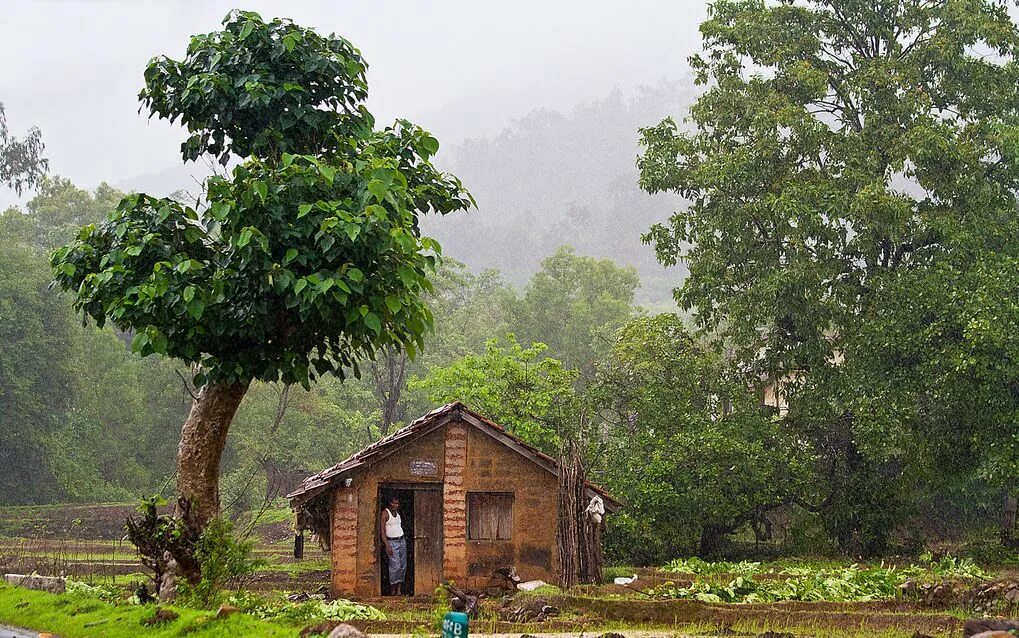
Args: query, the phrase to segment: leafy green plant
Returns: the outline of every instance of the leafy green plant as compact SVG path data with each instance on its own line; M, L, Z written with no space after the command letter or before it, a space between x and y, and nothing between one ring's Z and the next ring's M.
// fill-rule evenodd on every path
M333 620L385 620L385 616L383 612L373 607L359 604L345 599L336 599L328 602L319 602L318 607L325 618Z
M688 574L728 574L750 576L766 571L762 567L760 562L753 562L743 561L734 563L725 561L709 562L696 557L685 559L677 559L670 562L664 567L665 571Z
M668 583L651 591L654 595L666 598L685 598L714 603L764 603L790 600L844 602L865 602L897 598L899 585L903 579L892 570L882 569L862 569L854 565L837 572L819 571L776 579L758 580L751 576L738 576L730 580L719 582L709 579L697 579L687 588Z
M930 552L926 552L920 556L924 568L932 575L946 578L988 580L992 576L969 557L957 557L947 554L936 560Z
M200 566L201 579L195 584L181 583L180 590L183 601L201 607L211 607L220 603L224 597L224 589L241 577L249 574L265 564L264 560L251 558L254 541L249 539L242 539L235 536L233 525L229 520L218 517L211 520L202 533L195 547L195 556Z
M197 529L191 516L190 502L180 501L181 516L177 517L159 513L158 509L166 505L166 501L157 495L142 500L138 510L138 516L128 518L125 525L127 539L134 545L142 563L153 572L154 581L158 584L162 576L168 569L167 555L171 556L177 563L179 574L191 582L196 582L200 577L200 565L193 551L201 536Z
M698 559L673 561L665 569L672 572L694 574L695 578L689 586L683 587L670 582L648 591L653 595L664 598L683 598L715 603L761 603L788 601L866 602L898 599L901 595L901 586L909 580L988 580L991 576L970 560L946 556L936 561L928 555L923 563L904 567L887 566L865 567L855 564L831 567L797 565L780 568L753 563L708 562ZM757 578L764 574L770 578Z
M72 595L88 598L92 598L111 603L115 603L123 600L123 592L114 585L106 584L94 585L78 580L68 580L66 583L66 593Z
M358 620L386 620L385 614L377 608L343 599L336 599L331 601L315 600L292 602L283 598L268 598L249 591L237 591L226 600L245 612L261 619L300 622L307 622L326 619L343 621Z

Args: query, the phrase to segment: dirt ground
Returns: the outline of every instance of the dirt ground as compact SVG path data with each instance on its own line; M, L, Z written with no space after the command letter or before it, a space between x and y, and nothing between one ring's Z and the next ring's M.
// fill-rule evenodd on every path
M962 612L926 609L905 601L862 603L793 602L766 604L710 604L689 600L653 600L618 585L581 588L571 595L551 594L547 602L563 612L541 623L525 624L491 620L498 617L501 600L484 600L485 620L472 622L472 636L519 638L523 634L541 637L567 638L600 636L605 627L634 627L621 632L630 638L692 634L755 638L768 631L790 631L797 636L842 634L870 636L887 633L908 637L915 632L938 637L960 634ZM85 505L81 506L0 508L0 570L78 576L88 575L127 586L145 577L131 547L122 541L124 520L134 512L134 505ZM254 591L321 592L328 582L328 557L309 547L306 560L294 561L291 526L280 517L255 529L257 555L269 564L244 585ZM392 620L352 622L357 627L376 636L407 636L429 628L434 621L434 604L430 599L383 599L360 601L381 608ZM670 581L683 585L685 576L639 569L643 590ZM9 638L4 629L0 628L0 638Z

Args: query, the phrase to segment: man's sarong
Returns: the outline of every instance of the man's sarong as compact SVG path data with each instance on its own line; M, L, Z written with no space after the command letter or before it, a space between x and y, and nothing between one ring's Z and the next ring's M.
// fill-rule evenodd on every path
M389 584L394 585L403 582L405 577L407 562L407 547L405 538L391 539L388 541L392 549L393 554L389 558L388 572L389 576Z

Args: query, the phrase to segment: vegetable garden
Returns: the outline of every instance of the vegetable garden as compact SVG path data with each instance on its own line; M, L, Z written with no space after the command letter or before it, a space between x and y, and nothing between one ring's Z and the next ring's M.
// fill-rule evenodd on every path
M692 558L675 560L657 568L610 567L604 584L579 586L567 592L550 586L515 596L484 598L473 630L514 634L558 632L677 632L689 635L737 634L755 636L770 631L796 635L911 636L916 630L926 635L957 635L964 618L974 614L1008 614L1019 595L1015 572L977 564L972 559L925 554L910 560L856 564L835 559L715 562ZM129 551L112 554L119 541L92 520L81 520L75 528L97 530L101 538L60 538L60 526L65 523L56 509L34 509L34 530L50 529L46 541L7 536L0 538L0 561L20 560L2 565L3 569L28 568L43 574L71 574L66 595L52 595L0 587L0 622L57 631L66 638L95 636L112 618L137 635L176 635L183 630L201 636L230 629L256 627L267 636L297 636L302 630L325 629L342 620L373 633L433 634L446 602L422 599L324 600L329 565L313 550L304 561L293 561L287 525L274 514L254 528L255 554L263 562L257 571L231 584L222 601L239 618L217 619L215 608L164 607L139 601L136 587L148 578ZM0 509L0 529L11 532L27 517L25 508ZM613 584L614 577L637 574L637 579L626 585ZM118 506L92 508L95 517L116 512ZM539 621L531 610L544 607L556 610ZM173 611L153 622L158 609Z

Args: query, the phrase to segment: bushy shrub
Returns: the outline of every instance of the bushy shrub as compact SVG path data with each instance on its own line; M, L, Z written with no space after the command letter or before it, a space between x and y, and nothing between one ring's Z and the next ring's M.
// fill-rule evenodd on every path
M997 539L970 542L961 549L961 555L983 565L989 565L1009 567L1019 566L1019 552L1005 546Z
M254 542L249 539L238 538L234 533L233 523L223 518L213 518L202 533L195 547L195 556L200 566L201 578L197 584L180 583L180 593L183 603L201 607L212 607L222 602L226 588L235 583L242 577L252 573L264 564L263 560L251 558Z
M313 599L297 602L292 602L282 598L270 598L248 591L238 591L230 596L226 601L245 612L258 618L298 622L310 622L324 619L341 621L360 620L386 620L385 615L375 607L360 604L344 599L337 599L330 601Z

